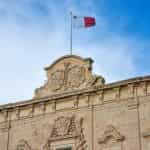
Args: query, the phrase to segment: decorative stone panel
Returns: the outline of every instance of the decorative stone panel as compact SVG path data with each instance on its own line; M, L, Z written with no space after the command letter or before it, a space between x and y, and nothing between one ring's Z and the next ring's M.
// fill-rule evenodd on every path
M103 134L98 140L98 142L100 145L101 150L109 149L113 149L117 148L117 150L121 150L121 143L125 138L113 125L108 125L105 130Z
M104 78L100 76L92 75L91 69L92 67L92 60L90 59L84 59L80 57L72 55L73 56L66 56L61 58L55 62L49 67L46 68L47 76L48 78L46 84L40 88L36 89L35 93L35 97L44 97L55 93L69 92L82 89L89 88L95 86L103 85L105 81L104 82Z
M82 124L83 126L83 118L80 118L78 121L74 115L70 117L67 117L61 116L57 118L54 122L53 126L49 139L47 141L45 147L44 145L44 150L51 150L52 146L52 143L58 141L62 141L68 139L73 139L74 141L75 146L75 150L87 150L87 144L84 136L83 129Z

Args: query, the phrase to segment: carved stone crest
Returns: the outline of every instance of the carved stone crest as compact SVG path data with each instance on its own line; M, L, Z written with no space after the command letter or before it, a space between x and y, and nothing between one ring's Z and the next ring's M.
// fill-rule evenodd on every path
M58 117L55 121L55 123L54 123L52 132L51 137L65 136L69 134L69 129L71 128L71 124L74 120L74 117L68 117L60 116L62 117Z
M80 118L78 121L74 115L70 117L67 117L61 116L57 118L54 122L50 136L48 140L47 141L46 145L44 146L44 150L51 150L51 145L53 142L69 138L69 139L71 138L75 140L76 146L76 150L86 150L87 148L87 146L85 138L83 132L83 128L82 126L83 122L83 118Z
M46 68L48 80L46 81L45 85L35 90L35 97L39 97L48 96L52 93L62 93L67 91L71 92L75 90L79 90L92 87L95 86L100 86L104 84L104 78L100 76L92 75L91 69L92 67L91 66L92 60L90 59L84 59L77 56L71 55L72 56L67 56L60 59L53 64L52 63L51 67Z
M82 67L74 66L68 70L68 81L67 82L68 86L72 87L72 88L76 87L76 88L80 86L83 82L84 84L85 78L85 69Z
M49 81L50 85L53 85L49 87L52 89L50 90L54 91L70 89L78 88L80 85L84 83L85 79L85 71L84 67L78 66L73 66L69 63L65 64L64 65L64 69L62 70L58 70L51 74L51 77Z

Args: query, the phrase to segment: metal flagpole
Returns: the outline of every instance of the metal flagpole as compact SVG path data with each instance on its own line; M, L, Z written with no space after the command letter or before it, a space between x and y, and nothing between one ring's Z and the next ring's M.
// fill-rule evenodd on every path
M70 12L71 19L70 30L70 55L72 55L72 12Z

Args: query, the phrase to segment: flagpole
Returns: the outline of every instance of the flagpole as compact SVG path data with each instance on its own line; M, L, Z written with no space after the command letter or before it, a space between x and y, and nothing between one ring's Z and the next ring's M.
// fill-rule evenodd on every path
M70 24L70 55L72 55L72 12L70 12L71 21Z

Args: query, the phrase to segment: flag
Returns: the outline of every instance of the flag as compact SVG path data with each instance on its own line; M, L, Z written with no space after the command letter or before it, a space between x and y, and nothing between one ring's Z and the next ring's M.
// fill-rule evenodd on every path
M94 17L85 17L73 16L72 23L73 21L73 27L78 27L76 28L85 27L86 28L87 27L91 27L95 25L96 25L96 21Z

